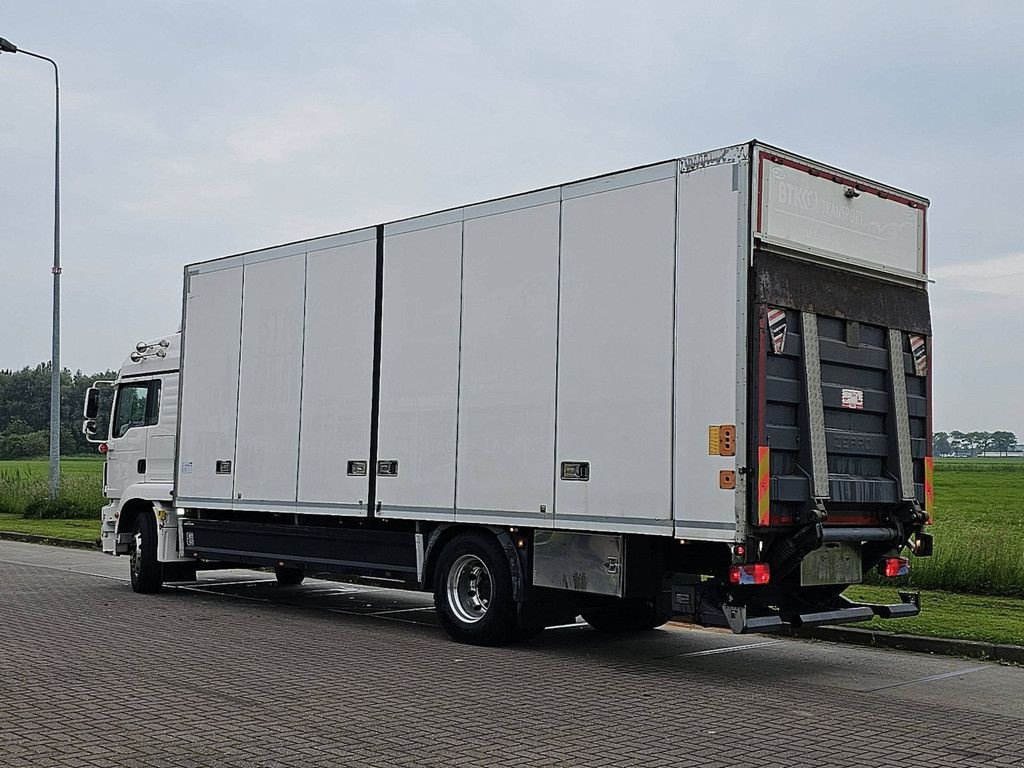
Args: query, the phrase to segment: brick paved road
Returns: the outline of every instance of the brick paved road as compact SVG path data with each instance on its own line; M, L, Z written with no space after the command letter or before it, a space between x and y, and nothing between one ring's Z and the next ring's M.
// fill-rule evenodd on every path
M260 574L226 572L206 574L199 588L175 588L157 596L136 596L125 582L127 562L98 554L0 542L0 766L441 766L850 765L989 766L1024 765L1024 669L967 661L675 627L630 640L607 639L582 626L549 631L527 647L486 649L455 645L437 628L422 596L323 582L279 589Z

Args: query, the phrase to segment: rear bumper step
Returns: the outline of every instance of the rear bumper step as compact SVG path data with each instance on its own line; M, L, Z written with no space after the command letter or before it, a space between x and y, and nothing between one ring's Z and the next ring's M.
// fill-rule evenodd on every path
M737 634L779 631L787 625L795 628L866 621L876 616L885 619L914 617L920 613L920 599L918 593L900 592L901 604L887 604L857 603L840 597L837 606L826 610L810 612L784 612L762 615L751 612L748 606L723 606L722 613L728 626ZM717 616L707 615L704 623L715 624Z

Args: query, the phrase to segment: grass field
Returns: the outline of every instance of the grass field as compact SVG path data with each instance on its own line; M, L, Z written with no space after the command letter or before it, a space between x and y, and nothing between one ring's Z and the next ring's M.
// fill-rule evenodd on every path
M935 555L913 560L909 584L916 587L988 595L1024 597L1024 459L952 459L936 461L935 480L936 506L932 531L935 537Z
M876 619L855 626L896 633L982 641L1024 646L1024 599L971 595L941 591L921 590L921 613L918 617L889 620ZM845 594L848 598L861 601L890 604L901 602L895 590L890 588L857 585L848 589Z
M99 519L51 519L25 518L20 515L7 513L0 513L0 531L34 535L57 539L63 539L82 542L95 543L99 538Z
M98 521L100 508L105 504L101 486L103 461L101 456L91 457L70 457L61 459L61 487L59 496L55 503L48 499L48 463L47 459L0 461L0 514L30 518L80 518Z

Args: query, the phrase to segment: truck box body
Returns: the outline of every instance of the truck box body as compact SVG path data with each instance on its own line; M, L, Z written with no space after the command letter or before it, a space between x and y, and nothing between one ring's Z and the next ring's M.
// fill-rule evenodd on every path
M824 509L828 526L880 526L892 504L929 505L929 321L924 247L927 201L761 144L751 143L433 214L187 266L185 275L176 506L195 509L495 525L742 543L758 532L805 524Z

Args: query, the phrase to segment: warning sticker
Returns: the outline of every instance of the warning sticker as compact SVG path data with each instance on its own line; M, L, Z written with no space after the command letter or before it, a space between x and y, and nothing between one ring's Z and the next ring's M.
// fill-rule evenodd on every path
M787 325L785 310L774 308L770 308L767 313L768 328L771 336L772 350L774 354L782 354L784 350L786 337Z
M841 406L844 408L862 410L864 407L864 394L862 390L844 388L841 391Z
M927 352L926 340L923 336L911 334L909 338L915 370L916 376L926 376L928 371Z

